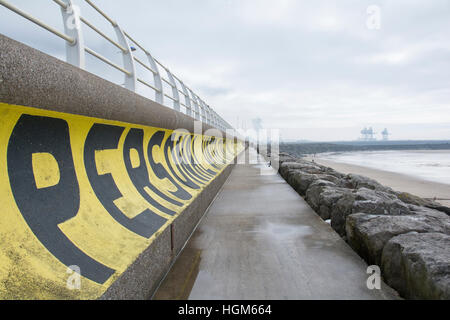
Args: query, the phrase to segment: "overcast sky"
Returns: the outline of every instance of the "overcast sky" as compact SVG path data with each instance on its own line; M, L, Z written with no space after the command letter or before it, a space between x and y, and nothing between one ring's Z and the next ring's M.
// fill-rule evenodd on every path
M325 1L267 0L92 0L112 17L130 34L166 65L233 126L240 124L250 128L253 119L260 117L265 128L280 128L283 139L336 140L355 140L364 126L373 126L378 134L386 127L392 132L391 139L450 139L450 0ZM64 43L56 37L35 28L31 23L0 7L0 32L62 59L65 55ZM58 7L50 0L7 0L61 30L63 25ZM87 45L114 61L121 62L119 51L94 34L86 32ZM80 0L75 2L81 7L82 15L114 37L114 32L104 19ZM121 80L114 71L90 58L87 70L104 75L118 84ZM380 8L381 26L366 23L374 21L374 14L366 11L371 4Z

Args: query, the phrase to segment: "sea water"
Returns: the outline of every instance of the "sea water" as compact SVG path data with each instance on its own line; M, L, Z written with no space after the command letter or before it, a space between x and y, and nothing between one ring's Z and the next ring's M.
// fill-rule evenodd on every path
M378 151L356 152L328 153L318 155L321 159L350 164L409 175L428 181L438 182L446 184L450 184L450 150L416 150L412 151Z

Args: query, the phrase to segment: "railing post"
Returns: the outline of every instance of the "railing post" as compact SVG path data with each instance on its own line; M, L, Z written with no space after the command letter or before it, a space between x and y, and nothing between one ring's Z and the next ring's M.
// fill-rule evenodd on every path
M189 88L190 95L191 93L192 100L194 104L194 119L199 120L201 120L200 115L198 100L194 92L190 89Z
M211 120L212 113L211 115L211 110L210 106L205 103L206 113L207 119L206 117L206 122L211 125L212 123L212 118Z
M188 116L192 116L192 109L191 100L187 88L182 81L179 81L185 96L186 113Z
M204 104L203 100L198 97L201 111L201 121L204 123L206 123L206 115L205 102Z
M217 113L213 110L214 125L217 129L219 124L218 121L218 117Z
M73 44L66 42L66 61L71 64L82 69L85 69L85 54L84 39L81 26L80 14L80 10L78 6L74 5L72 0L62 0L62 2L66 4L66 8L60 7L63 19L64 28L67 35L75 39L75 43Z
M155 60L149 52L146 52L147 57L150 65L151 67L155 72L153 74L155 87L160 91L155 91L155 99L157 103L163 104L164 100L164 95L162 81L160 72Z
M212 112L212 110L210 106L208 105L206 105L207 109L207 123L211 125L213 125Z
M209 108L207 104L203 101L205 112L205 123L208 124L210 123L209 118Z
M215 123L215 111L211 108L210 107L211 121L211 125L216 128Z
M172 86L172 92L174 100L174 108L176 111L180 111L181 110L180 103L180 99L178 89L174 78L171 72L166 68L165 68L167 75Z
M126 51L122 51L123 63L126 70L130 72L130 75L126 74L125 77L125 87L131 91L136 92L137 84L137 78L135 62L131 48L127 39L123 31L116 22L113 26L117 36L119 44L124 47Z
M210 124L210 119L209 106L203 101L202 100L204 107L205 119L205 123Z
M66 61L71 64L82 69L86 68L86 52L125 74L125 80L124 87L136 93L138 81L151 88L155 91L155 102L163 104L166 97L173 100L173 108L180 113L182 104L186 109L186 114L191 117L194 112L194 118L217 128L233 128L227 123L208 105L179 79L172 74L164 65L152 57L150 53L120 28L116 21L111 18L90 0L84 1L101 15L114 27L118 41L114 40L81 16L79 7L74 4L74 0L53 0L60 8L62 15L65 34L59 31L9 3L5 0L0 0L1 5L66 41ZM117 64L86 46L84 40L82 24L83 23L122 51L123 67ZM138 79L136 69L136 62L140 64L153 73L154 86L142 79ZM130 41L144 51L149 61L150 67L133 55L134 48L130 46ZM163 81L172 87L172 97L164 92ZM158 64L166 71L168 79L162 76L159 70ZM185 96L185 103L181 103L180 93Z
M211 108L212 112L212 125L216 128L217 128L217 124L216 119L217 121L216 112L212 109Z

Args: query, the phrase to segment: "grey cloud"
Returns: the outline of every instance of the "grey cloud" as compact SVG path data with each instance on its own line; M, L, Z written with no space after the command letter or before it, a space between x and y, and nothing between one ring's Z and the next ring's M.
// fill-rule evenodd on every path
M325 140L351 138L348 130L377 123L398 127L398 138L417 134L411 124L433 134L438 139L450 138L450 128L444 126L437 130L429 130L430 123L450 123L450 44L447 39L450 28L450 3L446 0L423 1L415 0L345 0L341 1L253 0L163 0L105 1L93 0L102 8L204 99L209 104L234 125L238 116L250 125L252 118L261 117L266 127L299 128L289 130L290 139L305 131L306 127L318 129L309 131L312 138ZM42 31L37 31L27 22L1 8L0 32L54 55L64 56L64 47L60 41ZM62 24L58 11L51 0L8 0L61 28ZM366 7L377 4L381 9L382 30L369 30L366 26ZM120 63L120 56L107 44L89 33L88 43L101 53ZM81 1L77 0L84 15L114 36L111 27ZM92 63L89 70L98 74L104 73L107 67ZM109 70L106 77L112 81L121 82L120 76ZM328 133L325 128L335 128Z

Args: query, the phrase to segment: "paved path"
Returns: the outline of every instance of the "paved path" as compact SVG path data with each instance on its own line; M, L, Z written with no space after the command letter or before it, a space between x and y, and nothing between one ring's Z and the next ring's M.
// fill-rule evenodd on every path
M320 219L300 196L278 175L261 175L261 170L266 173L272 169L267 167L260 157L258 164L237 165L202 221L157 292L153 299L339 299L384 299L395 298L390 289L383 286L382 290L368 290L366 284L367 278L365 262L333 231L329 225ZM256 154L252 149L251 155L256 158Z

